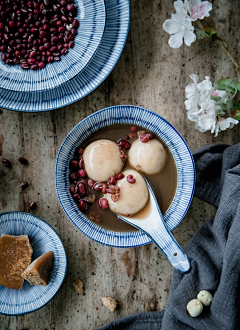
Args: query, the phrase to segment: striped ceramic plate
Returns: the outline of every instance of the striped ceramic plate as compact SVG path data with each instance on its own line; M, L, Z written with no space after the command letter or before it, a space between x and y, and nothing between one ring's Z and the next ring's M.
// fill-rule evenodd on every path
M39 256L49 251L54 251L54 261L53 268L51 272L49 284L46 286L31 286L26 280L21 290L10 289L0 285L0 314L9 315L19 315L32 312L42 307L50 301L57 292L63 281L66 273L67 261L64 247L59 237L52 227L44 221L36 216L31 214L19 212L11 212L0 214L0 234L21 235L28 235L33 251L33 260Z
M55 172L55 181L58 198L65 213L78 229L91 239L104 244L117 247L132 247L150 243L149 237L140 231L129 232L125 233L109 231L101 228L86 218L78 209L69 191L69 161L73 157L75 149L89 136L101 128L116 124L132 124L142 126L152 131L164 141L170 150L174 158L176 164L178 177L176 192L172 203L164 216L168 228L172 230L181 222L191 202L194 190L195 180L195 171L193 159L190 151L184 140L174 127L159 115L149 110L135 106L122 105L104 109L91 115L79 123L67 136L60 148L57 158Z
M0 61L0 88L7 90L20 92L41 91L54 88L74 77L87 65L100 43L104 31L106 14L104 0L74 0L78 10L76 18L79 20L80 24L77 35L74 40L74 48L69 51L67 55L61 57L61 61L50 64L47 65L44 69L35 71L29 70L22 70L19 65L6 65L4 61Z
M95 89L105 80L116 64L122 52L127 38L130 20L130 5L129 0L105 0L106 16L106 20L105 29L99 46L87 66L77 75L72 79L64 83L53 89L39 92L23 92L21 93L4 89L0 89L0 107L18 111L35 112L50 110L66 106L84 97Z

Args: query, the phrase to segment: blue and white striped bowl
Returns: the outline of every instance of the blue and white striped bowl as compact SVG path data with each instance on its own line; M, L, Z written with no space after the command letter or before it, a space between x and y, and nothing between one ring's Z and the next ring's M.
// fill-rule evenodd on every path
M75 102L88 94L98 87L106 78L115 66L122 52L127 38L130 20L130 4L129 0L105 0L106 14L106 20L105 29L99 46L88 64L80 73L70 80L53 89L35 92L23 92L21 93L4 89L0 89L0 107L12 110L28 112L37 112L50 110L63 107Z
M117 247L132 247L147 244L151 242L148 236L140 231L129 232L125 233L121 232L114 232L101 228L91 221L82 213L81 213L73 200L69 190L69 161L73 156L76 148L85 140L95 132L104 127L117 124L133 124L141 126L152 131L164 141L170 150L174 158L176 164L178 176L177 187L173 201L164 216L168 228L172 230L180 223L188 209L192 199L195 183L195 171L193 159L190 151L187 145L181 136L171 124L157 114L149 110L137 106L119 105L121 106L110 107L99 111L91 115L82 121L67 135L60 148L57 158L55 172L55 182L58 199L65 213L72 222L80 231L93 240L106 245Z
M79 21L80 25L78 29L78 33L74 40L75 45L73 49L70 49L67 55L61 57L61 61L48 64L44 69L35 71L29 70L22 70L19 65L6 65L4 61L0 61L0 88L7 90L18 92L37 92L52 89L62 84L71 79L75 76L88 64L100 43L104 31L106 15L104 0L75 0L75 4L77 7L77 15L76 17Z
M66 274L67 260L65 250L60 238L52 227L47 223L35 215L21 212L10 212L6 213L0 214L0 234L19 235L28 235L33 251L33 256L32 260L49 251L54 251L54 259L53 268L51 272L49 283L47 286L32 286L25 280L22 289L16 290L7 288L0 285L0 314L9 315L18 315L30 313L42 307L52 299L59 289L64 279Z

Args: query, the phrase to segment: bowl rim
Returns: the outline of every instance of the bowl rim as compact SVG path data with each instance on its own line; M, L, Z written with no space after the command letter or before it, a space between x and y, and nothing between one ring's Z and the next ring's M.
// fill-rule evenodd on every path
M76 17L79 21L79 29L75 39L74 38L75 47L71 49L71 54L69 53L62 57L60 62L55 62L51 63L51 67L46 66L44 69L35 71L28 70L25 72L21 69L19 64L11 67L4 62L0 63L2 65L2 69L7 68L8 74L3 76L2 75L2 80L7 82L7 86L0 87L0 90L21 93L31 93L46 92L54 89L69 81L79 74L81 71L87 67L100 45L104 33L106 22L106 6L104 0L78 0L75 4L78 9L78 13ZM81 14L80 3L80 2L87 1L84 5L86 9L84 10L91 13L90 21L88 15L85 15L85 18L81 20L80 16ZM79 53L79 46L80 48L80 53L84 54L80 61L76 59L74 63L68 62L73 58L75 58L76 53ZM12 83L16 75L21 77L21 80L15 81L14 84L14 88L19 84L25 87L18 89L13 89ZM27 88L21 82L27 82ZM80 25L84 25L85 29L81 29ZM84 45L81 41L86 38ZM102 15L96 15L96 11L100 14ZM56 72L56 68L60 70L59 72ZM34 87L33 89L32 81L34 81ZM51 78L47 77L51 74ZM45 85L44 89L41 85ZM91 45L89 42L91 39Z
M40 220L40 222L42 222L50 228L54 233L58 239L64 253L65 259L64 261L65 267L62 279L57 290L56 291L51 297L48 301L47 301L41 306L34 309L30 310L26 312L16 313L4 313L0 311L0 315L13 316L23 315L31 313L36 311L42 308L48 304L55 296L58 292L63 283L64 280L66 276L67 268L67 257L66 253L65 248L59 235L53 227L47 222L41 218L33 214L25 212L15 211L10 211L8 212L0 213L0 225L1 223L1 217L7 215L18 214L24 217L29 216L38 220L38 224Z
M150 116L154 116L170 128L179 139L180 142L187 152L190 161L189 166L192 177L191 182L191 192L188 194L186 204L178 222L173 224L166 223L169 229L172 230L181 222L190 206L193 197L195 186L195 181L196 177L194 160L190 150L187 144L179 132L165 119L158 114L148 109L142 107L131 105L118 105L112 106L100 110L90 115L78 123L67 135L60 146L56 160L55 171L55 186L58 199L63 210L69 219L77 228L81 232L92 240L105 245L115 247L121 247L126 248L144 245L151 243L151 239L145 234L141 232L146 241L131 243L132 241L139 240L140 233L139 231L127 232L116 232L102 228L96 225L79 211L75 203L67 199L65 195L63 199L60 187L61 183L58 177L58 173L62 155L65 144L69 142L76 131L81 129L86 122L93 121L93 124L95 118L108 111L115 110L120 112L125 108L129 108L142 111ZM67 202L70 202L75 209L74 211L79 217L82 228L71 217L67 209L69 205ZM109 236L109 242L100 240L102 236ZM86 139L93 133L99 129L110 125L104 125L95 130L84 139ZM96 232L96 229L99 233L92 235L92 230ZM69 168L65 168L64 173L69 172ZM76 147L72 147L72 156ZM122 121L118 123L123 124L127 122ZM137 124L135 123L128 122L130 124ZM173 203L172 202L168 210L169 210ZM68 189L68 193L70 196L69 189ZM68 182L68 175L66 179ZM176 196L175 195L173 201L174 201Z
M100 46L106 46L106 42L103 43L102 40L106 29L107 21L112 19L108 17L111 16L111 11L114 6L117 6L118 13L121 17L121 20L124 16L127 8L127 19L124 19L124 22L128 21L126 28L119 29L119 27L115 27L118 29L118 35L115 43L120 40L121 44L116 50L109 55L109 59L104 62L103 68L104 70L98 73L88 81L88 86L87 90L80 95L72 94L64 104L59 104L59 102L53 106L49 105L49 103L40 109L26 109L25 105L23 102L20 104L16 104L12 105L12 99L11 101L11 105L6 105L5 97L4 102L0 103L0 107L7 110L14 111L31 113L44 112L48 111L62 108L72 104L82 99L88 95L100 86L107 78L115 67L122 53L126 43L128 35L130 24L130 14L131 16L130 0L122 0L119 2L118 0L105 0L105 4L106 16L105 25L103 35L99 45L97 49L90 60L87 64L85 68L77 75L63 84L65 89L69 89L68 82L74 82L77 77L80 79L79 75L83 70L86 76L85 70L86 68L86 73L90 66L91 68L92 63L97 64L95 62L100 60L99 58L100 50L99 52ZM44 95L38 95L38 92L33 92L34 100L38 97L43 100ZM51 95L53 95L58 87L51 90ZM123 40L121 40L122 33L124 36ZM9 90L8 89L8 93L15 93ZM117 5L118 1L119 3L118 7ZM95 77L101 77L98 79ZM14 95L14 99L17 97ZM122 9L123 6L124 12ZM1 87L0 90L1 93Z

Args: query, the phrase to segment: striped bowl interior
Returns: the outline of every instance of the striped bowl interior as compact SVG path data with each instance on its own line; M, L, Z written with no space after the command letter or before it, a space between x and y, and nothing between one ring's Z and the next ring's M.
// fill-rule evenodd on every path
M22 70L19 65L8 65L4 62L0 60L0 88L5 89L5 90L27 92L42 91L54 88L62 84L77 75L89 62L100 43L104 31L106 15L104 0L74 0L77 7L77 18L80 24L78 29L78 33L74 40L75 45L65 56L61 56L61 61L48 64L44 69L35 71L29 70Z
M59 289L65 277L67 264L67 260L64 247L59 237L53 228L43 220L34 215L21 212L11 212L0 214L0 234L21 235L28 235L33 251L33 255L32 260L49 251L54 251L54 259L53 268L51 272L49 284L46 286L32 286L25 280L22 289L16 290L7 288L0 285L0 314L9 315L19 315L32 312L42 307L52 299Z
M126 233L109 231L98 226L81 213L73 200L69 190L69 161L73 157L75 149L92 134L101 128L117 124L133 124L141 126L152 131L164 141L170 150L174 158L176 164L178 177L176 193L172 202L164 217L168 227L171 231L181 222L191 202L194 190L195 182L195 171L193 159L190 151L185 141L172 125L156 113L146 109L134 106L121 105L121 106L110 107L99 111L91 115L82 121L67 135L60 148L57 158L55 172L55 182L57 195L60 203L65 213L75 226L83 233L90 238L100 243L116 247L132 247L150 243L151 241L149 237L141 231L127 232Z
M127 38L130 20L130 5L129 0L105 0L106 14L106 20L105 29L100 44L89 63L80 73L70 80L53 89L36 92L24 92L20 93L4 89L0 89L0 107L12 110L30 112L36 112L50 110L68 105L84 97L95 89L105 80L116 64L121 54Z

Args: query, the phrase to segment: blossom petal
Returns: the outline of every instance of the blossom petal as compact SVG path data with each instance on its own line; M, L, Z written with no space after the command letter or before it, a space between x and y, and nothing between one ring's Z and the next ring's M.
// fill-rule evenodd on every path
M170 35L175 34L179 31L179 25L172 19L167 19L163 24L163 30L170 34Z
M198 19L202 19L205 17L209 17L210 15L209 11L213 10L212 9L212 5L210 2L206 1L202 2L201 0L190 0L189 3L189 7L190 17L192 21L196 21Z
M174 35L171 35L168 42L170 47L176 49L176 48L180 48L182 46L183 42L183 33L180 31Z
M192 31L186 31L185 29L184 36L184 41L187 46L189 46L194 42L196 41L196 36L194 32Z
M179 26L179 30L181 26L185 26L185 23L186 19L184 15L178 12L174 14L172 14L172 18Z
M174 7L177 13L180 13L184 15L184 16L188 16L187 10L187 6L184 4L182 0L179 0L174 2Z

